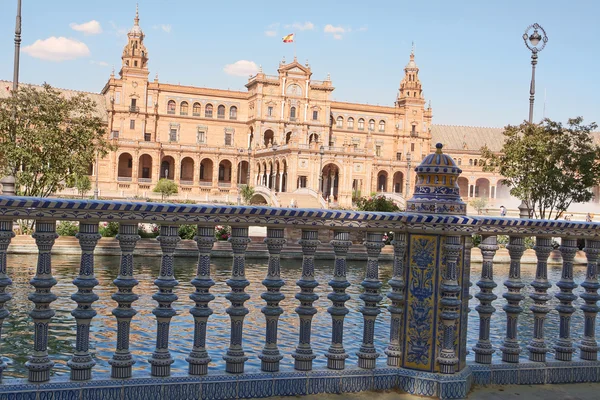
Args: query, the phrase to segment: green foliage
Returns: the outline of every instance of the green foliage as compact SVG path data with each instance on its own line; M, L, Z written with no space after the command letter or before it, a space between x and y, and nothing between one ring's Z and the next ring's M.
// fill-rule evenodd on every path
M390 231L391 232L384 233L383 237L383 241L385 245L390 245L392 242L394 238L394 233Z
M377 196L373 196L369 198L362 197L357 200L356 205L359 211L370 211L393 212L397 212L401 210L392 200L388 199L385 196L379 195Z
M75 236L79 231L79 227L77 223L72 221L59 221L56 227L56 233L60 236Z
M149 228L144 224L139 224L138 227L138 235L142 238L156 238L159 234L159 228L156 224L152 224Z
M480 216L483 212L483 211L487 206L487 198L480 197L473 200L469 203L477 212Z
M104 237L114 237L118 234L119 224L118 222L103 222L105 223L101 223L99 229L99 233Z
M540 124L523 123L519 126L507 126L504 131L505 141L501 154L495 154L487 147L482 148L482 155L487 161L484 171L496 172L505 177L505 184L511 188L510 194L524 201L532 212L532 217L544 219L559 218L573 202L582 203L590 201L593 195L591 188L600 183L600 147L596 145L590 133L598 126L594 123L583 126L583 119L579 117L568 121L567 126L547 119Z
M91 182L88 176L86 175L79 175L75 177L74 182L74 186L77 190L81 197L83 199L86 193L91 190L92 187Z
M240 194L245 204L250 204L251 200L255 193L255 192L254 188L249 185L241 185L240 189Z
M175 182L165 178L161 178L157 183L153 191L153 192L161 194L163 202L167 197L178 193L178 188Z
M188 240L192 240L197 234L197 226L195 225L182 225L179 227L178 234L181 239Z
M100 117L96 116L96 104L87 95L79 94L69 98L62 96L60 92L45 83L41 89L24 85L5 99L0 97L0 174L13 175L16 180L16 191L17 195L46 197L59 190L63 189L72 176L82 176L86 174L89 165L95 162L96 152L102 158L113 148L106 139L106 128Z
M220 225L215 227L215 237L216 239L221 241L226 240L230 237L231 233L231 228L228 226L222 226Z

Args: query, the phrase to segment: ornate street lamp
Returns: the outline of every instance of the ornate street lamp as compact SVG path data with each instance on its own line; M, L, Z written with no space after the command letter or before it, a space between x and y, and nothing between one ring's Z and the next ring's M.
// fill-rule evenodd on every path
M96 152L95 173L95 186L93 196L94 194L94 200L98 200L99 194L99 153L97 150Z
M408 199L410 190L410 179L411 159L411 153L407 152L406 156L407 164L406 186L405 191L405 199Z
M323 164L322 166L323 161L323 157L325 150L324 151L324 146L320 146L319 152L320 156L320 160L319 177L319 189L318 191L319 195L322 195L323 172Z
M275 166L276 152L278 148L277 142L273 142L272 147L273 153L272 172L272 176L271 183L272 181L272 186L271 190L272 190L277 193L277 173L275 170Z
M252 150L251 145L249 145L248 150L248 160L247 177L247 185L250 185L250 172L251 154Z
M544 48L548 40L547 36L544 29L538 24L536 23L529 26L523 35L523 39L527 48L532 52L531 60L532 68L532 77L530 87L530 98L529 119L529 123L533 123L534 96L535 94L535 71L538 55Z

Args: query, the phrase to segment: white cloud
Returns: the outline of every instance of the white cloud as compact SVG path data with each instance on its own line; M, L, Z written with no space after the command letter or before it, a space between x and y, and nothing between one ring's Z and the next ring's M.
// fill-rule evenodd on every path
M59 61L72 60L78 58L90 56L90 51L86 44L76 40L63 37L55 37L53 36L43 40L39 39L32 44L23 48L23 51L33 57L51 61Z
M125 28L117 26L115 22L113 21L109 21L110 26L111 24L112 31L115 35L120 37L125 35L128 31L127 28Z
M285 28L291 28L302 31L307 30L313 30L315 26L312 22L306 21L308 22L302 23L296 22L292 24L285 25Z
M69 25L74 31L82 32L86 35L92 35L99 34L103 32L102 28L99 22L95 20L91 20L91 21L80 24L72 23Z
M155 25L154 24L153 29L160 29L167 33L170 33L172 28L173 27L169 24L162 24L158 25Z
M255 62L246 60L240 60L232 64L229 64L224 67L224 72L230 75L239 76L244 76L253 75L257 73L259 68Z
M368 27L365 26L360 28L357 30L363 32L368 30Z
M340 26L338 26L336 27L330 24L327 24L324 29L324 32L327 33L339 33L337 34L345 33L346 31L346 29Z
M89 64L96 65L103 67L107 67L110 65L106 62L102 61L95 61L91 60Z
M335 34L334 33L333 38L337 40L340 40L344 37L340 34Z
M277 35L277 31L273 30L267 30L266 32L265 30L265 35L271 37L273 37Z

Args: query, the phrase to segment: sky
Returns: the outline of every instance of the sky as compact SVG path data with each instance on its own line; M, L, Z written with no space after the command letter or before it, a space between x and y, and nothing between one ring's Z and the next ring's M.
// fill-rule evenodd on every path
M261 66L266 74L275 74L282 58L293 60L295 46L299 62L309 62L315 79L324 80L329 72L334 89L333 100L393 106L414 41L415 55L426 100L432 103L434 124L501 127L510 124L517 124L528 118L531 71L531 54L521 38L527 26L537 22L546 30L549 40L539 57L536 72L535 121L545 117L564 122L570 117L583 116L585 122L600 122L600 25L596 22L600 11L600 0L545 1L483 0L376 1L332 0L276 1L247 1L139 0L140 24L146 35L145 44L149 54L150 80L157 74L161 82L244 91L248 76ZM132 27L136 0L23 0L20 82L39 84L45 82L58 87L99 93L109 77L113 64L118 73L127 31ZM0 0L0 80L12 80L16 0ZM296 44L284 44L281 37L294 32Z

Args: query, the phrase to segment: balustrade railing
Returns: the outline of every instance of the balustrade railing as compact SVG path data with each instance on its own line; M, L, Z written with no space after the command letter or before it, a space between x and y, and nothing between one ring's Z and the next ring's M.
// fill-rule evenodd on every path
M597 266L600 249L600 224L593 223L404 213L370 213L350 211L140 203L0 197L0 323L10 323L11 278L7 275L7 248L13 236L14 220L35 220L35 241L39 251L36 275L30 280L34 291L30 296L34 337L27 366L29 383L49 382L54 356L48 353L48 332L54 322L51 303L57 299L51 288L58 283L52 274L52 247L56 238L56 220L79 221L78 240L82 250L79 272L73 271L76 307L72 312L77 326L74 352L68 363L71 381L92 380L95 361L90 351L90 326L94 324L97 279L94 274L94 251L99 239L98 226L101 221L119 222L120 265L112 296L116 306L112 312L117 321L115 350L110 361L112 378L131 379L134 362L129 346L138 297L134 290L139 283L134 274L133 265L139 223L159 223L162 258L155 284L156 341L149 357L151 377L169 377L174 358L169 349L169 329L177 307L174 253L179 241L178 225L197 224L197 272L191 283L196 290L188 295L195 304L189 311L195 320L187 360L190 377L206 375L212 361L205 343L211 329L228 330L230 341L223 355L226 373L252 377L244 367L251 354L244 347L244 325L250 296L245 290L250 283L244 274L250 226L267 226L268 273L263 281L264 344L257 354L263 375L280 371L280 361L286 357L294 358L295 379L309 379L315 357L326 357L328 371L345 370L349 356L343 344L349 340L362 342L353 363L366 372L388 365L381 373L396 376L408 371L430 371L425 362L442 375L461 377L468 372L480 383L495 383L489 372L495 360L520 366L524 370L542 365L569 369L573 383L582 381L577 368L599 368L596 329L600 285ZM279 304L285 297L279 289L292 283L281 280L280 255L286 243L283 226L292 223L301 230L302 267L296 283L297 344L291 355L282 351L278 344L278 323L284 310ZM210 303L215 297L209 291L215 283L209 272L216 225L231 225L231 277L227 280L229 327L212 325ZM362 338L344 338L344 319L350 311L345 303L349 300L346 259L351 244L351 232L366 231L364 246L367 256L361 290ZM462 339L468 329L465 314L469 283L462 279L470 274L470 235L481 235L482 273L476 278L479 326L471 328L479 337L468 358ZM325 312L314 304L322 297L327 297L331 306L326 310L331 316L331 343L325 354L318 354L311 345L313 315ZM334 232L330 247L335 259L329 282L316 282L314 259L321 229ZM384 233L394 232L393 248L394 260L389 293L381 293L382 283L378 269ZM507 235L510 267L504 291L494 283L494 257L499 248L498 235ZM530 283L520 277L525 237L535 237L536 273ZM562 274L559 282L548 281L548 259L553 248L551 238L561 238ZM577 239L585 239L586 277L578 291L573 276ZM506 317L503 341L492 340L490 323L500 293ZM376 348L374 337L380 312L389 321L389 344L384 348ZM519 327L527 323L522 314L533 315L532 339L525 344L518 336ZM422 321L435 308L435 337L422 336ZM584 330L573 334L570 323L575 313L583 313ZM556 315L550 306L552 285L558 286ZM533 304L528 311L521 305L528 285ZM548 318L558 318L559 331L548 330ZM379 306L384 294L391 300L386 310ZM443 397L443 382L433 394ZM584 302L579 311L573 304L579 298ZM10 367L0 361L0 375ZM529 361L519 356L524 349L528 352ZM435 278L438 289L432 289L431 280ZM288 394L306 394L304 389ZM598 380L597 374L583 379ZM543 380L551 384L549 372ZM333 289L326 296L326 284ZM11 380L5 379L2 385L11 385ZM442 263L432 269L437 258ZM388 359L378 360L383 352ZM270 394L276 394L273 384Z

